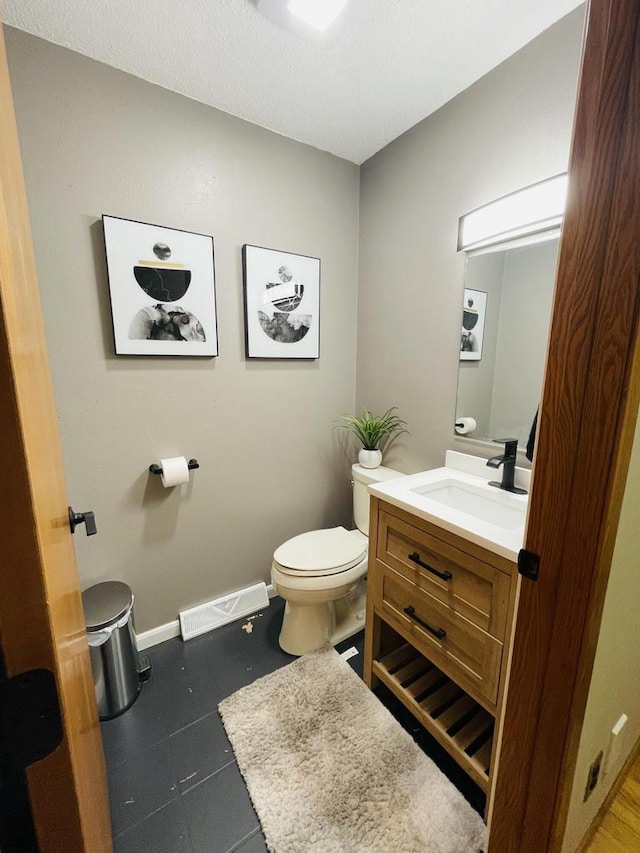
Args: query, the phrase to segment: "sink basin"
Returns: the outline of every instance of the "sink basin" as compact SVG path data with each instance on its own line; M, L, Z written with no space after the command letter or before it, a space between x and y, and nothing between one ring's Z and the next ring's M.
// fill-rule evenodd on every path
M397 478L369 486L369 492L385 501L511 560L516 561L523 542L528 502L528 495L511 493L489 485L489 479L493 472L487 469L486 460L447 450L446 466ZM517 468L517 485L529 488L529 473Z
M472 484L450 479L445 479L434 483L415 487L411 491L428 498L438 503L472 516L477 519L508 530L513 530L523 527L525 519L526 503L511 503L509 494L497 490L493 493Z

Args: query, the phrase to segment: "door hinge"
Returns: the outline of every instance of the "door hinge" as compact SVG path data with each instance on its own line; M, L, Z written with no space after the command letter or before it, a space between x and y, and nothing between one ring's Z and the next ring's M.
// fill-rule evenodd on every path
M0 751L18 768L25 768L50 754L62 741L63 733L58 696L53 672L45 669L34 669L0 681Z
M525 549L521 549L518 555L518 559L517 563L518 567L518 572L523 576L530 580L537 581L539 575L540 557L534 553Z

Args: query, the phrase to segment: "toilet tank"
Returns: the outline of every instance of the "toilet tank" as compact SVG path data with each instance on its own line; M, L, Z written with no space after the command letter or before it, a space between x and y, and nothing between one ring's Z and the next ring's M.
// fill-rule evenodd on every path
M367 536L369 535L369 515L370 497L368 491L368 485L402 477L402 473L382 466L372 469L365 468L358 464L352 464L353 488L353 508L355 524L359 530Z

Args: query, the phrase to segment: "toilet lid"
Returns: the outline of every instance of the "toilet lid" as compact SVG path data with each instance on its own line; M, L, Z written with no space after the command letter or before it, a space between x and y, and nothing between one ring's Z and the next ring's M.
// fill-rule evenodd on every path
M301 534L283 543L274 553L274 561L282 568L298 572L321 573L328 574L346 570L358 564L366 555L366 545L361 538L342 527L318 530Z

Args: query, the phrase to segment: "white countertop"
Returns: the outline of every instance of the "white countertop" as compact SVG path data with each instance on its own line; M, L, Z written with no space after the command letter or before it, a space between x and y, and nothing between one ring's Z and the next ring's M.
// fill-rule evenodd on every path
M455 451L447 451L443 467L405 476L369 486L369 492L377 497L515 562L523 544L528 496L510 493L489 485L489 480L501 480L502 469L489 468L484 459ZM515 484L529 490L530 470L516 467ZM472 511L461 509L465 498L469 500ZM459 506L456 495L462 499ZM476 502L479 512L474 512Z

